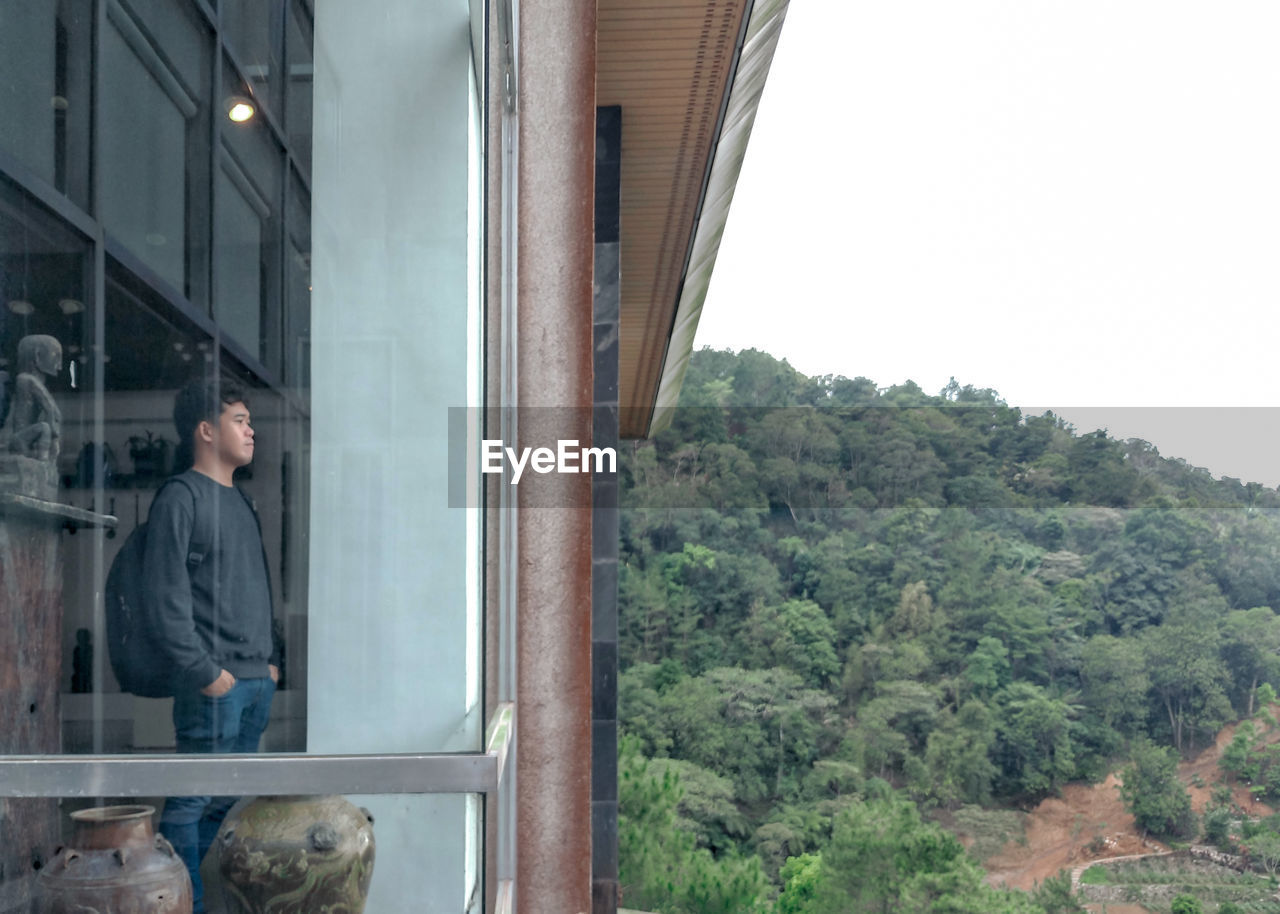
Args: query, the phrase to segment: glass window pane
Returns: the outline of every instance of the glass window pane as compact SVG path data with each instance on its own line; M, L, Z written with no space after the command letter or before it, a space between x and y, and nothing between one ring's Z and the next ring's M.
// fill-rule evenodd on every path
M62 555L64 505L88 506L86 500L71 498L60 480L62 470L76 459L75 445L66 440L65 427L85 419L76 394L93 392L84 373L76 371L75 355L91 336L86 318L92 307L87 279L92 259L88 243L7 182L0 181L0 380L8 446L0 457L0 582L6 597L0 600L0 647L0 754L56 754L61 747L59 695L66 688L63 672L63 577L58 573ZM56 809L51 801L0 800L0 818L7 836L0 844L0 883L16 874L33 874L33 866L49 855L57 836ZM14 503L20 496L31 500L24 506Z
M62 727L62 749L66 752L119 753L173 751L178 747L172 698L141 697L121 690L108 648L112 625L101 616L102 583L129 535L150 517L155 497L168 476L185 468L173 417L176 391L190 380L218 377L239 383L251 412L255 446L252 463L236 472L234 483L253 500L270 584L271 624L280 678L264 746L272 751L299 751L305 748L305 618L307 571L306 542L306 418L295 397L287 399L265 387L217 344L204 328L115 262L109 260L106 286L103 423L96 426L91 395L65 398L77 409L63 424L67 444L62 476L66 501L79 505L97 504L119 519L116 530L83 531L65 541ZM93 489L90 456L102 455L104 488ZM93 362L82 352L78 358L90 368Z
M283 12L281 0L222 0L221 19L224 40L242 68L256 98L277 114L280 109L281 73L281 21Z
M206 299L204 269L207 259L208 161L208 52L196 53L201 65L175 69L167 52L128 11L112 2L103 39L103 116L100 130L102 181L102 218L107 231L122 242L162 280L194 302ZM168 25L182 25L183 46L207 50L208 42L194 23L179 20ZM165 32L166 42L174 36Z
M212 812L188 823L187 809L206 798L174 797L16 801L17 807L48 826L40 837L25 831L14 852L42 863L37 875L28 862L19 873L6 869L0 877L0 898L29 897L38 893L61 910L99 910L104 886L76 877L98 859L115 862L118 849L146 869L151 878L145 886L123 880L111 887L133 904L128 910L152 910L157 892L179 901L173 910L189 910L194 895L209 912L232 909L232 892L255 910L274 910L288 899L304 899L306 911L401 910L395 900L407 897L436 901L420 909L478 912L484 908L480 881L482 801L476 794L449 796L290 796L219 798ZM404 847L413 866L388 861L388 849ZM187 868L207 845L201 866Z
M133 20L139 23L168 65L194 93L208 85L209 43L206 20L185 0L108 0L108 10L118 7L127 11Z
M312 89L314 68L312 52L311 17L299 3L288 5L286 54L288 63L286 126L290 148L305 173L309 174L311 165L311 139L313 94Z
M147 697L112 666L105 580L133 531L175 515L163 485L182 468L174 396L190 379L240 383L253 434L223 438L221 413L185 435L242 456L230 481L246 495L216 510L220 544L206 551L196 510L183 530L188 592L216 621L192 618L192 631L218 653L215 685L229 666L266 661L242 655L223 603L204 595L232 588L232 579L197 577L227 561L228 542L262 547L271 658L280 675L262 731L233 748L282 752L481 751L483 738L479 511L447 507L446 406L479 406L481 166L472 106L473 69L466 11L440 1L425 17L416 1L383 19L337 3L326 7L329 55L312 55L311 4L277 5L266 25L228 9L222 84L214 84L215 36L200 12L156 0L104 0L100 145L105 255L41 266L35 217L5 208L0 283L16 306L0 314L0 357L15 358L4 341L46 325L65 335L71 363L87 387L52 389L64 412L60 497L81 510L112 514L118 524L52 532L62 540L58 625L50 656L47 740L35 753L153 753L195 748L189 731L204 698L184 681L176 697ZM369 909L479 910L480 798L458 797L367 797L384 837ZM46 801L38 801L3 879L34 879L31 852L43 841L45 860L69 820ZM396 37L409 84L433 86L413 118L387 89L378 54ZM323 169L315 186L308 171L313 59L327 59ZM225 101L234 95L262 102L262 77L281 97L271 116L232 121ZM271 83L280 55L264 56L266 71L248 70L256 41L284 51L287 36L292 78ZM148 669L196 675L173 660L170 645ZM329 219L323 239L312 237L312 204ZM313 343L324 348L323 372L310 370ZM417 29L411 40L388 31L407 22ZM242 537L222 535L240 511ZM261 686L265 677L245 674L234 686ZM104 301L90 303L84 290L103 285ZM331 129L339 113L353 129Z
M285 375L288 386L297 389L310 388L311 277L310 196L294 174L290 181L285 260L286 270L286 300L284 334Z
M220 171L215 184L218 193L215 204L215 319L243 346L249 355L278 373L281 362L281 260L280 231L281 187L285 159L283 149L262 113L256 110L247 116L233 116L229 107L227 117L220 118L225 145L220 156ZM227 61L224 67L224 95L229 99L249 99L248 90Z
M262 255L270 222L270 211L263 200L244 179L232 180L227 174L229 166L219 171L216 181L218 204L215 234L216 251L215 264L216 288L215 321L255 358L262 358L262 314L264 302L264 267Z
M67 0L57 3L8 3L0 11L0 145L37 176L66 195L83 208L88 209L89 128L91 109L90 78L92 19L92 4L87 0Z
M320 5L316 24L315 145L312 180L312 507L309 627L308 749L315 751L476 751L481 746L483 721L479 700L478 543L469 524L474 509L448 508L447 416L449 406L477 405L470 377L481 345L469 319L477 250L469 241L470 179L478 150L468 141L472 66L467 6L403 0L376 18L349 4ZM404 98L385 84L387 43L407 50L396 62L397 79L416 87L413 117L405 117ZM338 668L357 671L354 685L313 673Z

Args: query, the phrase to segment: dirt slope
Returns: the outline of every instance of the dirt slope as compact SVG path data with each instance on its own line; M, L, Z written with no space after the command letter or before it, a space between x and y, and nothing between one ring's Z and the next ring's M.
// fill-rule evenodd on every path
M1137 830L1132 816L1123 809L1118 778L1113 772L1101 785L1070 784L1063 788L1061 796L1048 798L1031 810L1026 821L1025 842L1011 841L985 862L989 883L1030 890L1035 883L1066 868L1090 861L1147 852L1160 852L1168 849L1154 839L1145 839ZM1196 814L1202 813L1220 776L1218 760L1236 732L1234 724L1220 732L1213 746L1179 766L1179 775L1188 788ZM1273 810L1261 803L1253 803L1246 786L1234 786L1234 803L1258 816L1270 815ZM1273 729L1262 738L1265 743L1280 740L1280 730ZM1192 782L1196 775L1206 786L1197 788Z

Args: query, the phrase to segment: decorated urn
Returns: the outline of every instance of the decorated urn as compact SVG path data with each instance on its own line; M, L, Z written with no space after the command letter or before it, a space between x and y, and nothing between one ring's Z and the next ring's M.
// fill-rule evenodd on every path
M153 833L152 818L156 809L144 804L89 808L70 813L75 827L69 845L59 850L49 865L40 870L40 910L46 914L191 914L193 904L191 880L184 865L165 837Z
M322 796L269 796L243 799L229 812L216 841L227 904L235 914L362 914L373 870L375 847L371 814L339 796Z

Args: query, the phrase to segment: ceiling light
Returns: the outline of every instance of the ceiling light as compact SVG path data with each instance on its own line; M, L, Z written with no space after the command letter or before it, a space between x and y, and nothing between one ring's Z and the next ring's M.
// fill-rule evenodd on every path
M84 305L81 301L70 298L64 298L59 300L58 305L63 314L69 316L73 314L80 313L85 310Z
M29 301L23 300L10 300L7 304L8 309L13 313L19 315L29 315L35 312L35 308Z
M229 119L236 123L244 123L252 119L256 113L256 107L249 98L237 95L229 97L224 104Z

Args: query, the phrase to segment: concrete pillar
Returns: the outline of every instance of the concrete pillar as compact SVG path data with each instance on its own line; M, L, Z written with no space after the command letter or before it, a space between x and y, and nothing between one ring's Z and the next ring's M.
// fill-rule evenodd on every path
M592 309L596 6L594 0L522 0L520 7L520 98L518 219L518 381L522 445L541 446L563 437L591 441L593 320ZM586 914L591 908L591 476L548 474L520 482L517 716L517 910L522 914Z

